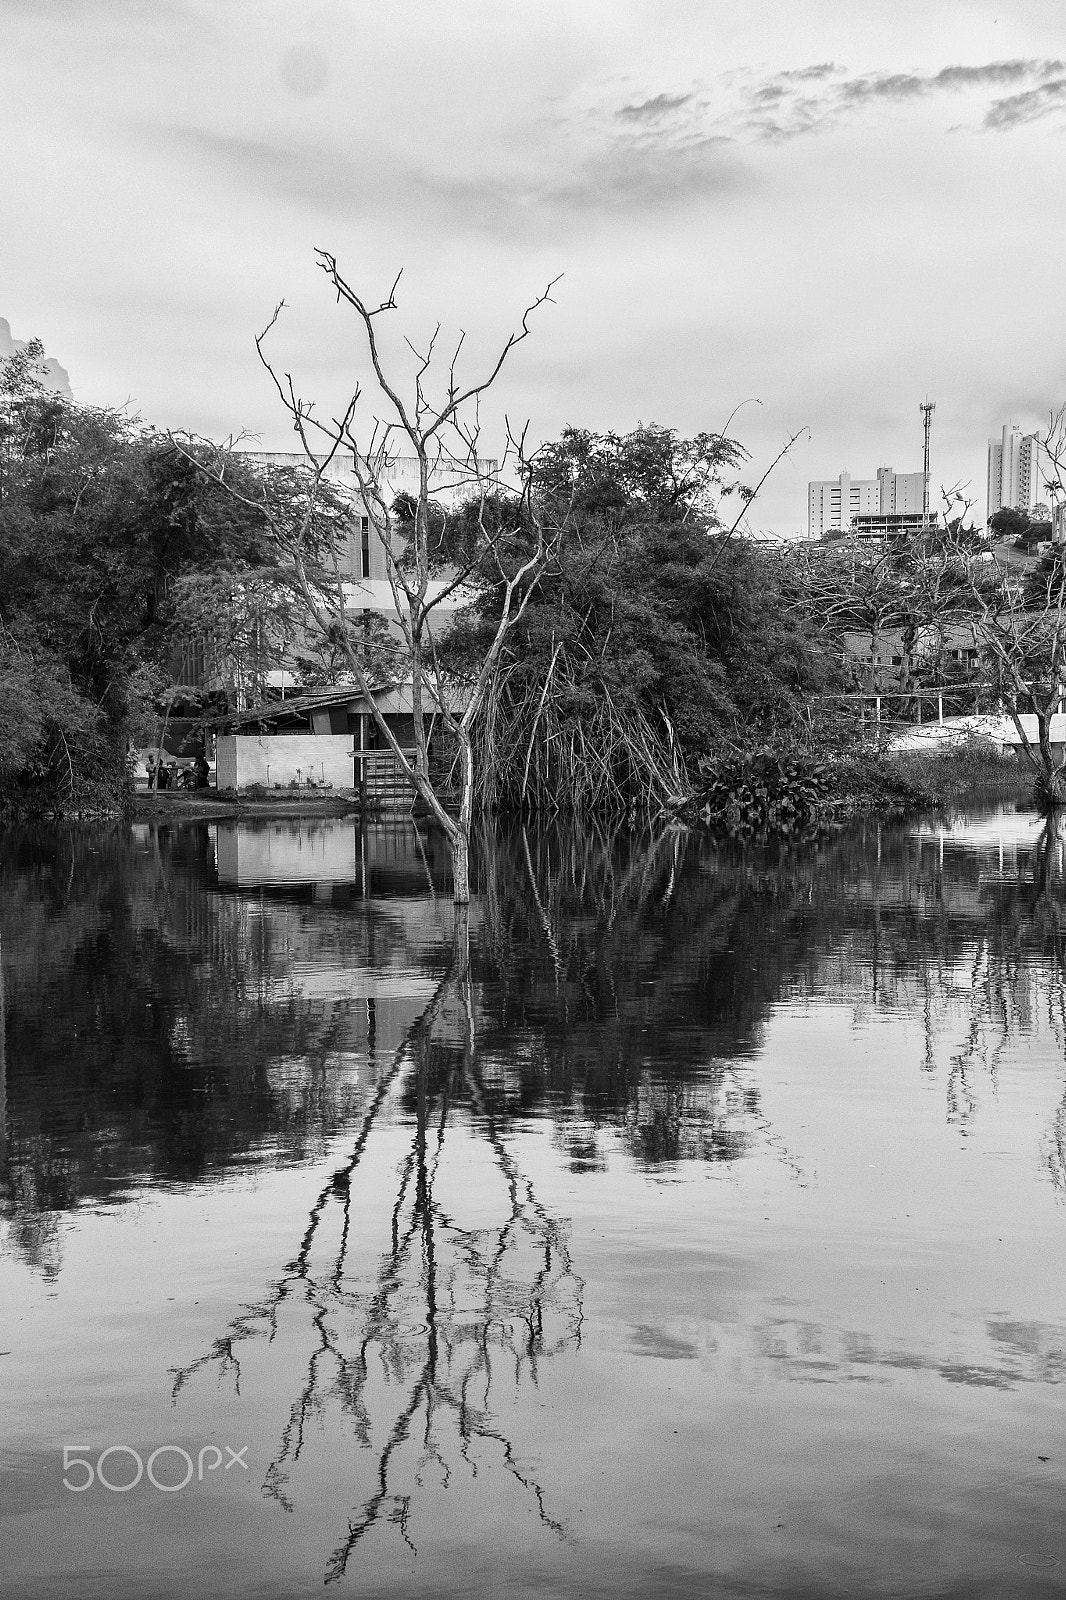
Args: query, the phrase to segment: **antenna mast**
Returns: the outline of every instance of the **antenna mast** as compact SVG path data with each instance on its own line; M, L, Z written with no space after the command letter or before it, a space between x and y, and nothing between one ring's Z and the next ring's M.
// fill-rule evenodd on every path
M920 406L920 410L923 416L924 438L923 471L923 523L928 523L929 519L930 452L930 435L932 414L935 408L935 403L926 399Z

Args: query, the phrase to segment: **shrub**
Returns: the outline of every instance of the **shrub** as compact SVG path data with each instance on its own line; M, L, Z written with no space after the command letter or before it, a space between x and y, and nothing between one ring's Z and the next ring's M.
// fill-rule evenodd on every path
M807 830L823 822L835 787L828 762L799 753L782 754L765 747L746 754L737 754L718 760L704 757L700 763L702 781L693 808L706 825L737 837L763 833L787 835Z

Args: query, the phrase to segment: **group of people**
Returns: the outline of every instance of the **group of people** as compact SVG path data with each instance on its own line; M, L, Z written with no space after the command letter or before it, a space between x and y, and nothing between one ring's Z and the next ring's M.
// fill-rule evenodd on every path
M173 758L161 762L154 754L149 754L145 760L149 790L158 792L169 789L186 788L206 788L209 784L210 767L202 751L190 767L182 766Z

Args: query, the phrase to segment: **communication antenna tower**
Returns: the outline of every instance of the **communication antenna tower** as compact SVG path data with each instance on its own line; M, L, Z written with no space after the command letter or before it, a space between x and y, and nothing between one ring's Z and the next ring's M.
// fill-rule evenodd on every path
M935 403L927 399L919 405L923 416L924 438L923 471L923 522L928 523L929 519L930 452L930 438L932 414L935 408Z

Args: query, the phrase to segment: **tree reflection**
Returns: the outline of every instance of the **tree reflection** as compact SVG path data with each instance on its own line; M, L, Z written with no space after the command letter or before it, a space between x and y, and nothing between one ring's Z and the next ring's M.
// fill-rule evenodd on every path
M689 1160L732 1163L772 1136L750 1066L768 1009L780 993L796 951L787 927L794 910L787 896L775 903L765 891L778 877L771 865L735 852L709 853L705 842L676 829L649 835L593 824L578 832L491 831L481 843L485 922L477 954L483 1042L495 1060L508 1062L492 1086L498 1106L512 1115L550 1104L557 1139L577 1171L604 1165L604 1138L620 1142L640 1164L655 1168Z
M983 1082L996 1089L1000 1067L1008 1050L1047 1027L1061 1056L1066 1052L1066 818L1052 815L1007 858L987 847L967 861L949 864L926 848L917 880L927 904L936 908L910 931L910 962L902 964L890 993L894 1006L913 1004L915 986L921 986L925 1039L925 1070L936 1071L940 1045L949 1041L944 1084L947 1122L968 1138L981 1107ZM1066 1194L1066 1091L1046 1137L1045 1165L1056 1187Z
M946 1115L965 1136L1008 1043L1037 1027L1055 1027L1065 1050L1063 838L1055 823L1036 842L1036 823L1007 849L932 827L862 824L832 839L765 849L721 846L672 830L653 835L599 825L568 832L488 828L482 841L467 982L478 1014L476 1062L463 1068L455 981L425 1067L424 1097L489 1120L505 1140L514 1119L542 1118L574 1172L601 1170L616 1150L651 1170L694 1159L724 1169L769 1146L800 1175L798 1158L781 1148L762 1108L757 1063L774 1005L832 996L851 1005L857 1022L882 1006L922 1018L921 1071L942 1076ZM425 868L387 900L330 899L250 884L227 893L211 876L206 828L9 831L0 842L6 1002L6 1164L0 1197L12 1246L41 1272L59 1271L62 1217L81 1203L120 1202L146 1183L202 1183L251 1164L318 1160L361 1114L365 1062L400 1033L447 962L447 910L424 892ZM418 981L376 1045L376 983L393 970ZM419 1114L418 1074L405 1070L394 1094L412 1120ZM1056 1122L1047 1151L1061 1183L1063 1130Z
M423 959L410 948L422 928L391 905L368 905L359 915L218 892L210 878L208 829L203 825L131 829L123 826L10 830L0 837L6 1065L6 1148L0 1143L0 1196L10 1244L33 1268L58 1271L63 1216L83 1204L119 1204L144 1184L209 1182L240 1164L317 1159L352 1118L359 1102L358 1074L375 1031L374 1004L346 990L351 972L413 969ZM322 997L301 985L299 972L338 975ZM421 919L432 931L432 909Z
M326 1180L309 1212L296 1254L261 1302L246 1308L202 1357L174 1373L175 1400L198 1372L210 1367L239 1385L241 1343L277 1337L283 1315L303 1347L302 1376L264 1481L264 1491L286 1510L293 1510L292 1474L309 1444L309 1421L337 1408L354 1443L373 1454L373 1490L354 1510L326 1568L327 1583L341 1578L359 1542L379 1523L392 1523L412 1550L414 1498L432 1471L446 1488L459 1464L477 1476L476 1446L498 1448L503 1468L530 1498L544 1527L562 1538L565 1524L549 1510L543 1485L523 1467L493 1408L493 1390L504 1376L512 1384L537 1383L542 1362L581 1343L583 1285L570 1257L565 1225L542 1204L494 1112L478 1050L466 915L458 908L451 965L429 1005L379 1078L347 1158ZM439 1198L438 1188L464 1107L464 1130L487 1145L496 1182L479 1182L479 1199L496 1210L491 1223L463 1224ZM405 1147L372 1270L367 1271L366 1162L371 1143L400 1103L407 1106ZM359 1207L360 1263L352 1262L353 1213ZM413 1462L403 1446L417 1446Z

